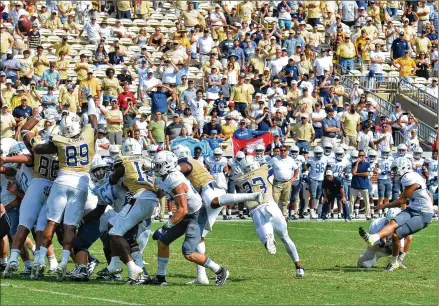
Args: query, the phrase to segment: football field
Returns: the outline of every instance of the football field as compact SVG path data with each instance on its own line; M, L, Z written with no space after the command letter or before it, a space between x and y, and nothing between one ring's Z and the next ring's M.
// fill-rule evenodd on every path
M355 268L360 253L367 247L358 234L358 226L369 227L366 221L348 223L340 222L290 222L288 226L290 234L298 249L305 272L305 278L299 279L295 278L295 268L285 250L281 241L277 237L277 254L271 257L259 241L252 222L236 222L228 221L215 223L214 230L207 238L207 253L217 262L227 267L230 271L230 276L224 287L215 287L213 279L210 286L189 286L184 284L195 276L195 266L185 260L181 254L181 239L171 244L171 256L168 267L167 287L140 286L129 286L122 282L111 282L95 280L96 273L88 283L78 283L67 281L59 283L53 275L48 275L39 281L33 281L14 275L14 279L1 279L1 305L34 304L70 305L75 304L109 304L113 305L134 304L348 304L438 304L438 224L436 220L426 229L414 236L412 247L405 259L408 270L398 270L392 273L382 272L388 262L386 258L379 260L377 268L367 270ZM156 243L151 239L144 253L144 259L149 263L146 267L152 276L156 271ZM92 252L101 262L94 273L105 267L101 242L99 241L92 246ZM61 249L57 246L58 260ZM160 225L154 222L153 230ZM69 263L69 270L73 268L73 264ZM123 274L126 280L126 269ZM209 277L214 275L208 271Z

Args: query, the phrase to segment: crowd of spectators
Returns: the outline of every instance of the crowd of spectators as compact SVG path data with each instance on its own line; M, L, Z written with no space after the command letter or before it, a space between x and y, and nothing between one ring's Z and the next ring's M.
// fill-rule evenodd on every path
M152 143L168 149L173 140L184 138L207 139L214 149L231 138L249 139L271 131L274 141L265 154L272 154L273 149L287 142L309 150L319 141L332 143L335 148L340 140L349 146L364 150L393 144L396 134L402 132L404 141L412 150L417 142L417 119L397 103L395 113L388 117L381 114L379 106L367 90L370 83L354 82L353 88L345 88L342 81L345 75L357 69L364 76L376 78L398 74L399 78L412 82L417 78L424 78L428 84L425 91L437 97L438 47L438 3L433 1L204 1L2 1L0 32L0 77L2 112L1 137L19 137L20 127L29 116L40 114L46 119L38 127L40 135L45 135L51 126L57 123L59 113L64 110L80 114L86 124L87 103L92 99L98 107L99 137L96 145L99 150L108 150L109 145L120 145L125 137L134 137L145 150ZM28 34L21 31L20 19L26 15L32 24Z

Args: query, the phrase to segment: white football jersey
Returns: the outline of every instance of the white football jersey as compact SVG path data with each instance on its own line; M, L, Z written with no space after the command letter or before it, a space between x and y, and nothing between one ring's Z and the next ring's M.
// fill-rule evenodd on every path
M369 179L373 177L372 176L374 175L374 172L373 172L376 167L376 166L378 162L377 159L376 161L372 163L368 161L370 165L369 170L368 168L369 175Z
M195 190L188 179L179 171L174 171L167 175L166 179L163 181L161 177L156 177L156 185L165 192L166 196L171 200L174 200L174 197L178 195L174 193L173 189L182 184L185 184L189 190L186 193L187 198L187 202L188 214L196 213L202 206L202 200L199 194Z
M318 181L323 181L327 164L328 164L328 160L324 157L323 157L318 160L313 157L307 160L309 161L307 162L310 166L308 176L311 179Z
M206 158L205 161L205 162L209 167L210 174L214 175L215 174L223 173L225 168L227 164L227 158L225 157L220 157L222 158L218 161L213 157L209 156L211 157Z
M332 150L329 155L328 153L328 156L324 151L323 157L329 160L329 161L335 159L335 154Z
M26 192L28 187L29 187L30 183L33 178L34 171L33 167L29 167L24 164L22 164L20 168L18 170L16 176L16 182L18 187L24 192Z
M404 189L414 184L419 184L420 188L415 190L412 195L409 201L410 208L416 210L428 213L433 213L433 206L432 201L429 194L427 190L425 179L422 176L415 172L409 172L401 177L401 183Z
M258 162L260 166L262 166L269 163L271 159L271 157L266 155L262 155L264 156L256 156L255 158Z
M378 164L379 172L378 179L381 180L390 179L391 166L393 162L393 158L389 156L387 159L378 159Z
M98 205L108 205L112 207L116 212L120 212L120 211L124 205L125 201L125 197L127 190L121 186L120 182L114 185L110 184L108 177L102 185L96 185L92 190L93 194L98 197Z
M236 158L230 158L228 161L228 165L231 171L230 174L230 179L233 181L235 181L237 177L244 173L243 172L240 167L239 162Z
M344 158L340 161L335 160L335 163L332 165L331 166L334 176L334 177L339 178L343 178L344 176L344 169L348 167L349 165L348 161Z
M84 206L84 216L91 212L92 211L97 207L99 199L98 198L92 191L94 189L94 185L92 182L89 186L89 188L86 202Z
M429 178L430 180L433 179L438 176L438 160L436 160L430 157L425 159L424 163L428 165L429 174Z
M297 166L299 170L299 178L303 176L302 175L303 165L306 164L306 160L304 156L300 155L299 154L295 160L293 157L293 159L296 163Z
M422 167L424 163L424 159L422 158L418 159L420 160L413 159L413 168L418 174L422 174Z

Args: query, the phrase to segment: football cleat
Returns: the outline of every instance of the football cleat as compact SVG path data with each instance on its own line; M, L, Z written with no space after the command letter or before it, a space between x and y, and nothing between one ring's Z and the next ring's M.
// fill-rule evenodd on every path
M99 260L98 260L95 258L94 258L87 264L87 268L88 276L91 277L96 267L100 264Z
M311 211L309 215L310 215L310 219L317 219L318 217L318 215L313 211Z
M300 267L296 267L296 277L304 277L304 268L299 266Z
M389 263L385 269L384 271L387 272L392 272L399 268L400 266L398 262L395 264Z
M65 279L67 271L66 272L66 268L65 264L59 264L56 270L57 278L58 281L63 281Z
M110 275L107 268L105 268L98 272L97 273L97 279L102 279L111 281L115 280L116 281L122 280L122 278L120 274L116 274Z
M229 276L229 271L225 268L221 266L219 271L216 274L216 278L215 285L218 286L223 286Z
M108 270L106 266L105 268L97 272L97 273L98 278L105 277L103 276L108 276L110 275Z
M9 263L8 262L2 274L3 278L11 278L11 277L13 273L18 271L18 262L14 261L13 261Z
M204 285L208 285L209 283L209 281L206 277L205 279L203 278L199 279L201 278L196 278L190 281L185 283L187 285L193 285L197 284Z
M1 265L0 263L0 273L3 274L3 273L6 268L7 264L6 263L2 263Z
M31 280L37 280L41 277L45 275L44 274L45 267L40 265L41 264L35 263L34 264L32 267L30 277Z
M121 265L119 264L121 263L117 264L116 264L112 266L110 262L110 264L107 268L107 270L109 274L110 275L114 274L118 274L122 273L123 269Z
M166 277L161 275L157 275L151 280L150 284L153 285L162 286L166 286L167 284Z
M359 233L360 235L363 239L369 246L373 246L375 242L370 240L371 235L367 232L365 231L363 227L359 227Z
M135 270L130 271L129 269L128 274L129 281L130 280L138 280L142 278L144 272L143 269L136 265L134 269Z
M30 277L31 273L31 269L32 270L30 266L25 266L24 270L19 274L19 276L24 277Z
M288 219L290 221L294 221L299 219L295 216L295 215L291 215Z
M239 217L239 219L243 220L247 220L247 218L244 214L240 214Z
M81 282L85 281L89 281L89 274L87 266L83 266L79 267L78 265L78 269L76 269L73 273L72 271L71 279L75 281L79 281Z
M266 240L265 244L264 244L267 250L270 255L275 255L276 253L276 244L275 239L274 239L272 234L268 234L266 238L268 239Z

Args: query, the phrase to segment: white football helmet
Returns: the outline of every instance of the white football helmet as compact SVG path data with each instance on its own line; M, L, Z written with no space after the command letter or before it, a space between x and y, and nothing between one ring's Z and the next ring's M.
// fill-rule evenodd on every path
M265 148L263 144L258 144L255 148L255 156L259 157L263 157L264 155Z
M152 167L154 174L158 176L163 176L175 171L179 171L178 162L177 156L172 152L168 151L161 151L157 153L154 156Z
M110 145L109 150L110 156L116 156L120 154L120 149L119 145Z
M61 135L65 137L70 138L74 137L80 134L81 132L80 118L75 114L71 113L69 113L69 114L63 117L60 121L59 126Z
M121 151L122 155L127 155L125 156L132 155L141 155L142 151L142 149L138 141L132 138L128 138L123 142L122 146L122 150Z
M386 146L382 148L381 151L381 158L384 159L388 159L390 155L391 150L390 149L390 148Z
M341 147L337 147L335 151L335 157L337 161L342 161L344 157L345 153L345 150Z
M249 155L250 156L247 156L240 161L240 168L246 173L247 173L254 170L259 168L260 166L258 162L253 156Z
M416 160L420 160L422 156L423 152L423 149L420 147L419 147L415 149L413 153L413 158Z
M367 155L368 157L368 162L373 163L377 160L377 152L375 150L371 149L372 150L369 150Z
M93 182L96 184L100 185L104 183L106 179L110 176L111 172L111 167L101 158L99 157L94 159L90 168L90 176Z
M360 153L356 150L353 150L353 152L352 150L350 154L351 158L351 162L353 163L357 161L359 154Z
M407 151L407 146L404 144L399 144L397 147L397 153L399 157L404 157L406 155Z
M412 164L410 160L404 157L400 157L396 159L393 162L391 167L397 176L401 177L407 173L413 171Z
M238 151L236 155L236 159L239 161L240 161L245 158L245 156L244 152L240 151Z
M290 155L293 159L297 159L297 158L299 155L300 150L299 149L296 145L294 145L290 147Z
M397 207L392 208L388 209L388 210L385 216L387 221L389 222L390 221L397 215L401 212L401 209Z
M318 160L320 160L322 156L324 151L322 147L320 146L316 146L313 151L314 157Z
M158 147L158 146L154 144L150 144L152 145L149 145L147 149L148 155L148 156L153 157L157 151Z
M324 147L324 153L327 157L328 156L332 153L333 147L332 143L328 142L326 144L325 142L323 149Z
M347 144L343 143L341 143L339 147L343 148L346 153L349 149L349 146Z
M217 148L213 151L214 159L217 161L221 160L223 153L223 152L221 148Z
M17 141L12 138L6 138L6 137L0 139L0 153L2 157L4 157L8 155L11 148L12 147L16 144L17 144Z
M172 151L178 159L183 158L188 158L192 156L191 153L190 149L185 145L180 144L176 146L172 149Z

